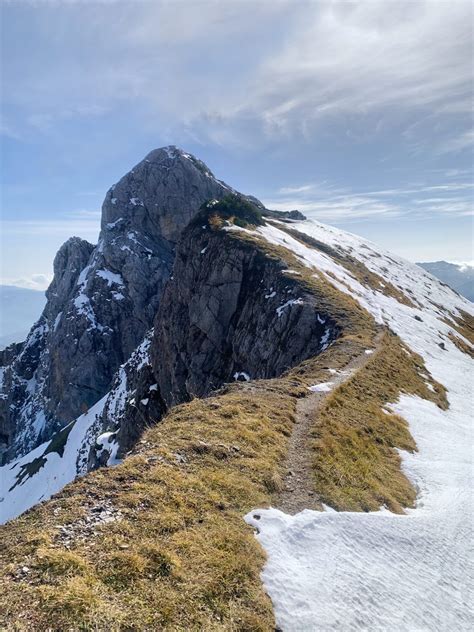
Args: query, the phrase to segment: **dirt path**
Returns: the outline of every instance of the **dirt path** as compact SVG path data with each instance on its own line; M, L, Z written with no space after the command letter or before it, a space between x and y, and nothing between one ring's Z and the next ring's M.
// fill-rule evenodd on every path
M311 509L321 509L321 504L314 490L314 470L312 466L313 452L310 446L311 438L310 434L316 418L317 413L325 399L333 390L351 377L355 372L366 364L372 355L363 352L355 357L344 367L329 378L330 391L313 392L297 402L296 419L289 442L289 447L285 467L286 475L283 489L278 496L276 503L276 507L289 514L295 514L306 508ZM377 353L383 333L378 333L374 340L375 348L373 353Z

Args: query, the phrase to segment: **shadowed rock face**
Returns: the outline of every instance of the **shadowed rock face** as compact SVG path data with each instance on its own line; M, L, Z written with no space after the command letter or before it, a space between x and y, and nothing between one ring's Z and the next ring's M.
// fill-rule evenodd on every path
M173 273L165 288L153 327L137 350L117 374L98 424L92 429L96 436L104 432L113 432L122 456L132 447L146 426L156 423L170 407L196 397L206 396L228 381L275 377L304 360L319 353L339 336L340 331L332 317L319 308L313 295L306 293L296 278L283 275L281 262L264 256L259 250L223 231L214 231L207 224L197 220L185 230L177 247ZM90 469L107 462L108 453L101 448L97 454L93 446L89 458Z
M177 249L173 275L165 289L155 322L151 350L154 375L164 403L168 407L195 397L200 397L228 382L238 379L270 378L277 376L298 363L318 353L337 337L339 332L330 314L319 313L313 297L304 291L296 279L281 274L282 264L266 256L252 245L243 242L223 231L216 231L195 221L186 231Z
M67 241L56 255L53 281L47 293L48 302L41 317L32 329L21 351L9 349L0 354L0 363L6 367L3 373L3 397L0 401L0 460L6 461L33 448L97 401L109 390L114 373L130 356L151 326L157 310L164 285L172 268L175 244L182 230L204 202L211 198L221 198L233 189L216 179L205 164L173 146L153 151L108 191L103 205L101 233L96 247L75 237Z

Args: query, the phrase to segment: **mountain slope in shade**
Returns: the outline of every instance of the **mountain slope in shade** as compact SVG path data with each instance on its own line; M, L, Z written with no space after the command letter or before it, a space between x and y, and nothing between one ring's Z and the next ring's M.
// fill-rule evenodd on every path
M0 349L5 347L14 342L22 342L26 337L32 325L39 317L43 309L46 302L44 292L14 286L4 285L0 285Z
M443 261L435 262L424 262L417 264L426 270L466 298L474 303L474 266L470 264L461 264Z

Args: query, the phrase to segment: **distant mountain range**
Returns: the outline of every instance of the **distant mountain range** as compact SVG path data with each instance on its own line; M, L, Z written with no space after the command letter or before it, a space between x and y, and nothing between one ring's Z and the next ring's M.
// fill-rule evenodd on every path
M451 263L444 261L439 261L435 262L426 262L417 264L465 297L474 303L474 266L471 264L461 264Z
M46 303L46 298L44 292L35 290L27 289L15 286L4 285L0 285L0 348L4 348L13 342L22 342L26 337L33 323L39 318Z

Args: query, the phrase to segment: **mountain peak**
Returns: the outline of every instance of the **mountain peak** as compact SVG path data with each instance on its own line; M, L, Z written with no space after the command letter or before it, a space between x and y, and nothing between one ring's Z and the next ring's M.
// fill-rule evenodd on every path
M146 155L142 162L149 163L153 163L163 165L168 169L181 161L186 161L194 166L205 176L215 178L215 176L206 164L201 160L197 158L192 154L175 145L170 145L159 148L153 150Z
M182 230L205 201L215 198L220 199L234 189L216 178L206 164L192 155L173 145L169 145L151 151L115 185L108 191L102 209L102 230L105 236L118 225L140 230L146 228L146 232L155 232L158 226L161 235L167 240L175 243Z

